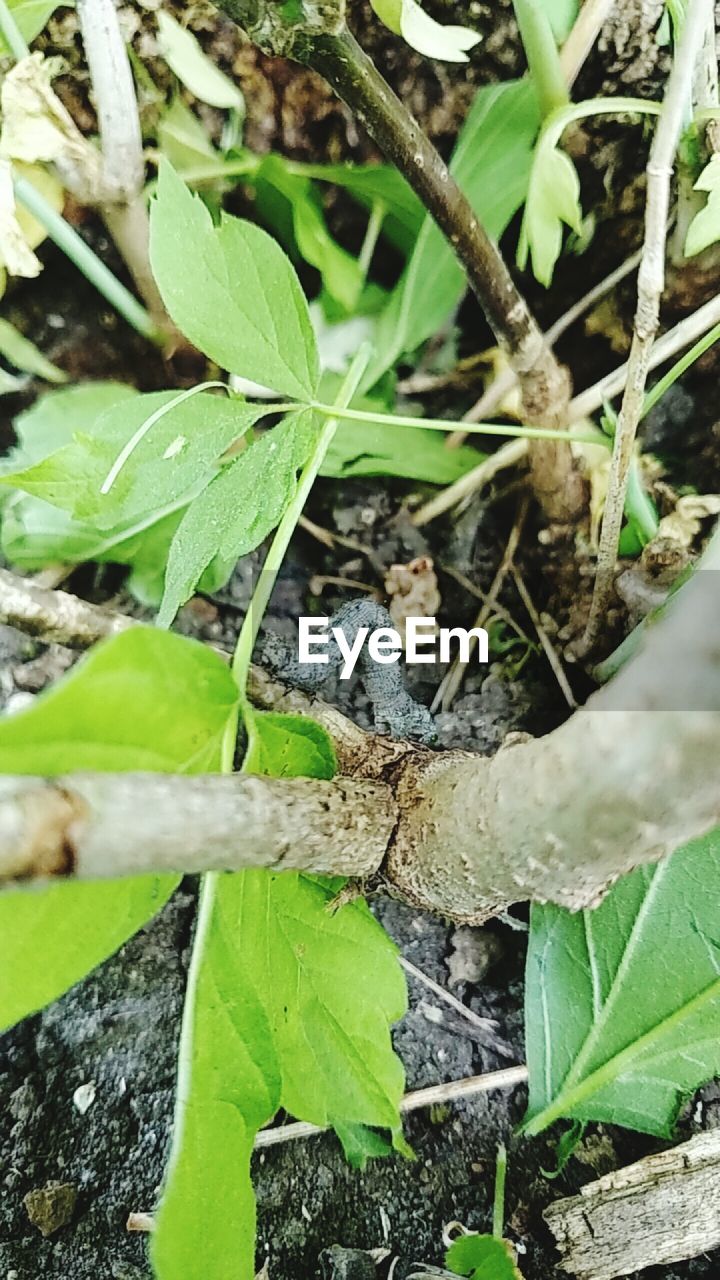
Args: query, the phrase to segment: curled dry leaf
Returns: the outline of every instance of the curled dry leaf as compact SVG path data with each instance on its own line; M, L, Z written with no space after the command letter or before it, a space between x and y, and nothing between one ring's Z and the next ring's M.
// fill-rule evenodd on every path
M35 278L40 274L41 263L27 242L18 218L15 201L11 163L0 156L0 266L4 266L11 275Z
M59 70L59 59L47 59L40 53L36 52L18 62L4 79L0 96L2 111L2 132L0 136L0 150L7 158L32 164L39 162L57 164L67 185L90 203L98 202L102 189L102 163L100 155L79 131L72 118L52 88L52 80Z

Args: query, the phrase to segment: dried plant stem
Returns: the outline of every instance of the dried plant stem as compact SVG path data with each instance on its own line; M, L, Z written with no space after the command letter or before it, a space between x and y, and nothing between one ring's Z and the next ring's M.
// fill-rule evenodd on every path
M649 372L658 367L692 344L720 322L720 295L713 298L686 317L656 341L653 347L649 362ZM576 422L596 412L607 401L611 400L621 392L628 379L628 363L626 362L573 398L568 408L568 421Z
M624 395L615 433L608 492L602 523L596 579L590 613L581 647L584 653L589 652L598 638L612 593L629 470L633 454L637 428L642 414L646 383L659 320L659 309L665 281L665 255L670 189L674 161L689 99L695 65L705 35L708 9L713 0L690 0L681 39L673 65L647 165L647 190L644 243L638 278L638 299Z
M444 489L415 512L411 521L416 527L421 527L458 504L491 482L500 471L515 466L527 457L529 443L524 438L510 440L451 485Z
M402 1114L423 1108L460 1100L499 1089L512 1089L526 1082L528 1077L527 1067L523 1065L502 1069L498 1071L429 1087L406 1094L399 1105ZM304 1122L295 1122L290 1124L262 1130L256 1137L254 1145L256 1150L282 1144L292 1140L302 1139L326 1132L327 1128Z
M578 16L560 53L560 62L568 87L572 86L589 54L604 24L611 12L617 0L585 0L580 9Z
M149 218L143 189L145 169L138 109L132 74L114 0L77 0L78 17L96 105L102 149L102 190L99 194L98 204L104 220L156 324L175 339L179 336L166 311L152 273L149 258Z
M597 302L638 267L643 252L639 249L594 286L553 323L545 334L546 342L552 347L567 329L586 313ZM512 390L517 380L513 368L506 368L492 381L483 394L464 416L463 422L476 423L490 416ZM446 441L447 447L456 447L464 442L468 433L461 429L451 434ZM569 425L577 420L568 414Z

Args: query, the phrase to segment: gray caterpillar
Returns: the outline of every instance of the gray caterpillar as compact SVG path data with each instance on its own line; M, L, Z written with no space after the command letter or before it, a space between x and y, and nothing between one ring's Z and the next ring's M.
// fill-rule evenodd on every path
M429 709L413 699L404 686L399 664L382 665L373 661L364 646L359 657L360 678L373 707L374 724L377 732L430 745L436 741L436 729ZM340 649L331 633L327 648L328 664L299 663L292 647L279 637L270 633L260 639L259 648L261 662L280 678L294 687L309 693L317 693L329 677L341 666L343 659ZM356 600L344 604L330 620L330 627L341 628L349 644L353 644L360 629L393 628L392 618L384 607L371 600Z

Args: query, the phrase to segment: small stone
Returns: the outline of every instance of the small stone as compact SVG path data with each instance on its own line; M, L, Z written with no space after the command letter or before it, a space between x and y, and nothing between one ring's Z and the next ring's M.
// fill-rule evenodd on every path
M73 1215L77 1199L77 1192L74 1186L68 1183L49 1182L45 1187L32 1190L26 1194L23 1200L30 1222L37 1228L44 1237L49 1237L68 1223Z
M91 1081L78 1086L73 1094L73 1103L79 1114L84 1116L92 1105L96 1096L96 1087L95 1082Z

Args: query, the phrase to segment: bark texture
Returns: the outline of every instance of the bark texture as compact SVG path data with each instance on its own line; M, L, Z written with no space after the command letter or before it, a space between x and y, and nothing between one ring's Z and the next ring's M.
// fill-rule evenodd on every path
M545 1211L544 1217L554 1235L561 1253L561 1268L582 1280L611 1280L651 1266L663 1266L705 1253L720 1246L720 1131L714 1130L697 1136L682 1145L647 1158L586 1185L578 1196L557 1201Z
M0 881L71 876L80 879L116 878L144 872L230 870L259 867L366 876L375 871L382 859L398 815L389 789L381 784L343 779L330 783L308 779L276 779L240 775L193 778L161 774L80 774L54 779L4 776L0 781Z
M289 690L255 669L250 694L261 705L314 715L335 739L341 770L354 776L323 783L305 779L217 778L170 779L162 775L101 775L50 782L5 778L0 796L0 836L6 878L52 874L96 876L165 870L190 871L247 866L289 866L365 877L379 869L388 890L419 906L459 920L482 921L517 900L550 900L575 909L596 903L619 876L641 864L655 861L720 824L717 760L720 756L720 637L717 630L720 535L716 534L691 582L684 587L660 625L648 629L641 653L564 725L543 739L507 746L491 759L460 752L435 753L364 732L326 704Z

